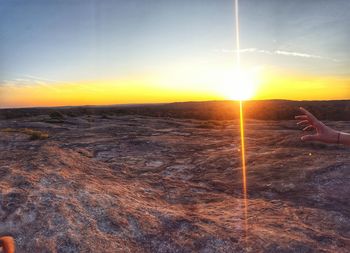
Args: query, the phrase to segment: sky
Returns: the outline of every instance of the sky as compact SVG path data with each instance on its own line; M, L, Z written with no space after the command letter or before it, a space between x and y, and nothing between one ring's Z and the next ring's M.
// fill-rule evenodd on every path
M334 99L350 99L350 14L350 0L239 0L241 72L243 77L234 70L236 66L234 0L127 0L50 0L0 0L0 107L54 106L69 105L143 103L230 99L250 86L249 99L329 100Z

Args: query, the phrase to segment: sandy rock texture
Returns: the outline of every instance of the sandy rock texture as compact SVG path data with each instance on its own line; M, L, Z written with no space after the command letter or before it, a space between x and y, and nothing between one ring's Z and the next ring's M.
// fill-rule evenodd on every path
M114 116L106 117L96 116L67 117L61 122L49 121L47 115L0 121L0 233L14 235L19 252L205 252L331 252L344 253L350 251L350 148L302 143L299 138L301 134L293 121L268 121L246 120L246 132L248 183L248 213L245 221L242 193L239 129L238 121L209 121L131 116ZM33 140L24 131L24 127L48 133L49 138ZM350 132L350 122L328 122L333 127Z

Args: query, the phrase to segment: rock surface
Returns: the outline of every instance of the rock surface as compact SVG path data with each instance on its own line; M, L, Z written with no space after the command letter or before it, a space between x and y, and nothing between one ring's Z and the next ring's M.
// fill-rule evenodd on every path
M94 116L68 117L61 122L50 122L45 115L26 118L0 121L0 233L14 235L19 252L254 252L350 252L350 149L342 147L302 143L299 139L301 133L292 121L265 121L247 120L246 125L247 164L248 174L248 213L245 221L242 193L239 129L238 121L207 121L158 118L135 116L114 116L108 117ZM49 133L49 138L44 140L30 140L27 134L17 130L28 128ZM350 122L329 122L333 127L350 131Z

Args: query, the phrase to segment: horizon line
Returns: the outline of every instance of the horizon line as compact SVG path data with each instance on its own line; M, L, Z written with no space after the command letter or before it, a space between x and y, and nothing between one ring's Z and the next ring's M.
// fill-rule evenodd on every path
M194 103L217 102L240 102L240 100L232 100L226 99L228 100L202 100L204 101L196 100L182 101L170 102L166 102L144 103L132 103L110 104L106 104L96 105L92 104L78 105L71 105L49 106L32 106L10 107L0 107L0 110L15 109L51 109L49 108L55 109L53 108L59 109L79 107L130 107L135 106L135 107L139 106L160 105L172 104L181 103ZM350 103L350 98L348 99L326 99L306 100L302 100L280 99L253 99L245 100L242 102L259 101L278 101L301 102L324 102L349 101Z

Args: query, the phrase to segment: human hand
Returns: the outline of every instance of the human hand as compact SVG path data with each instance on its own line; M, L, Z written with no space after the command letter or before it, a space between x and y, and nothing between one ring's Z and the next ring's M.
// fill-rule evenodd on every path
M327 126L316 118L315 116L305 109L301 107L300 108L300 109L303 114L303 115L296 116L295 119L300 120L302 120L297 123L297 125L304 125L303 131L306 131L311 129L315 129L316 133L315 134L307 135L302 136L301 139L304 141L315 141L327 143L337 143L339 142L340 132L338 132L331 128Z

